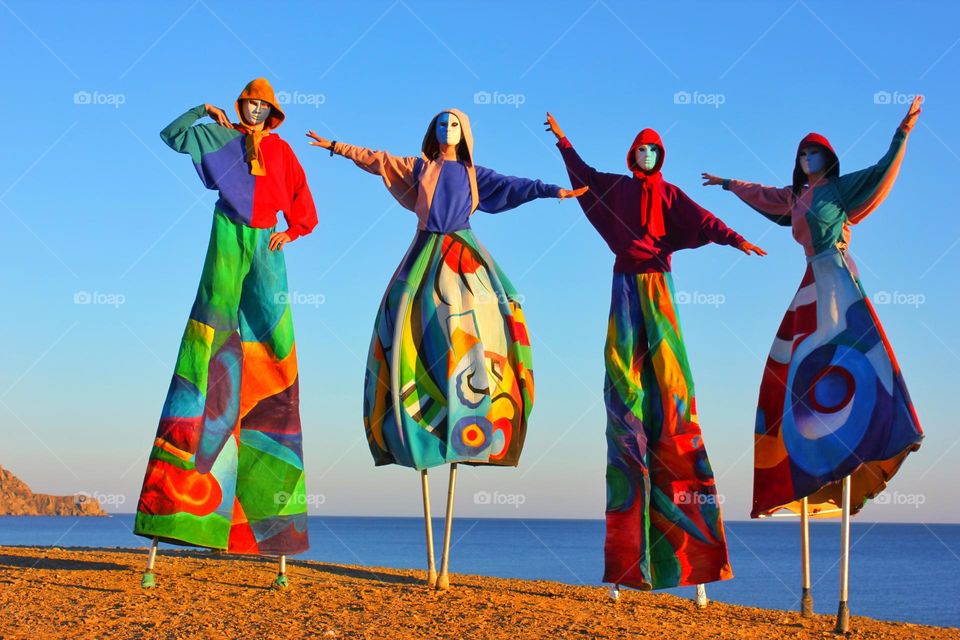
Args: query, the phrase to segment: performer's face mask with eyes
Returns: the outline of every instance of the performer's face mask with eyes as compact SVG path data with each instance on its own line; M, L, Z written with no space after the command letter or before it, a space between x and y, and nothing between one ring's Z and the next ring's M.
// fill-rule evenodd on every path
M252 126L260 125L268 118L271 112L271 107L268 101L245 99L241 101L241 113L246 124Z
M637 167L644 171L651 171L656 165L659 151L656 145L652 144L642 144L637 147L635 151L635 160Z
M436 133L437 139L440 144L451 145L458 145L462 138L462 133L459 119L456 115L449 113L443 113L438 117L436 127Z
M824 170L826 159L826 155L820 147L811 145L800 150L799 159L801 170L808 176L819 173Z

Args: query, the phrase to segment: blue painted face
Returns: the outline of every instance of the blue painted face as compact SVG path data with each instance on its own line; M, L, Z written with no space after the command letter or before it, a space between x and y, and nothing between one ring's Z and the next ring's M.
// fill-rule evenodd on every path
M812 145L802 148L799 154L799 159L801 170L808 176L819 173L824 169L826 161L826 155L820 146Z
M436 134L439 144L456 145L462 140L462 134L460 122L457 116L449 112L445 112L438 117L436 125Z
M652 144L640 144L635 151L635 162L638 167L645 171L651 171L656 165L659 151L656 145Z

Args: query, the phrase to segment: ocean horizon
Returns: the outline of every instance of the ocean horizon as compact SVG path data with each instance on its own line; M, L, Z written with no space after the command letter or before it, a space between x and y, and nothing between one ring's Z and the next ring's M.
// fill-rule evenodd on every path
M931 586L944 595L960 592L960 524L883 523L851 522L850 605L852 614L887 620L953 627L960 626L960 605L955 598L930 598ZM451 572L531 580L547 580L606 589L602 581L604 520L584 519L514 518L462 518L454 520L451 547ZM706 585L710 600L767 609L798 610L800 598L800 554L799 523L795 521L725 521L734 579ZM309 516L310 550L291 559L376 567L425 569L426 557L422 517ZM108 517L0 516L0 546L119 548L146 547L149 541L132 533L134 514L112 514ZM834 615L838 600L839 521L811 521L811 571L815 612ZM434 518L434 535L438 552L442 538L443 518ZM665 590L683 597L693 597L693 587ZM161 549L183 549L174 545L161 544ZM156 568L163 575L162 555Z

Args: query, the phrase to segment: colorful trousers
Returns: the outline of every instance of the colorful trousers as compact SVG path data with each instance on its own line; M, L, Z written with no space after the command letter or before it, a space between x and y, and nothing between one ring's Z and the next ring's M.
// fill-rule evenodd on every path
M670 273L615 274L605 351L606 371L604 393L607 415L607 495L604 581L647 590L698 584L732 578L717 491L697 418L693 384L679 324Z
M306 502L296 354L283 253L267 248L272 230L253 228L237 223L217 210L197 296L183 338L150 457L136 515L135 534L180 544L193 545L244 553L274 555L299 553L307 549Z

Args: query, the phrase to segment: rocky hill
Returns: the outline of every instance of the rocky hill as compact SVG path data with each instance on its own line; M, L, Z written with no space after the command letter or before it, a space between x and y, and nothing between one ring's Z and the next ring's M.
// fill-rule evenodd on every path
M28 485L4 468L0 466L0 515L45 515L68 516L104 516L108 515L101 507L98 501L85 494L79 494L72 496L56 496L33 493Z

